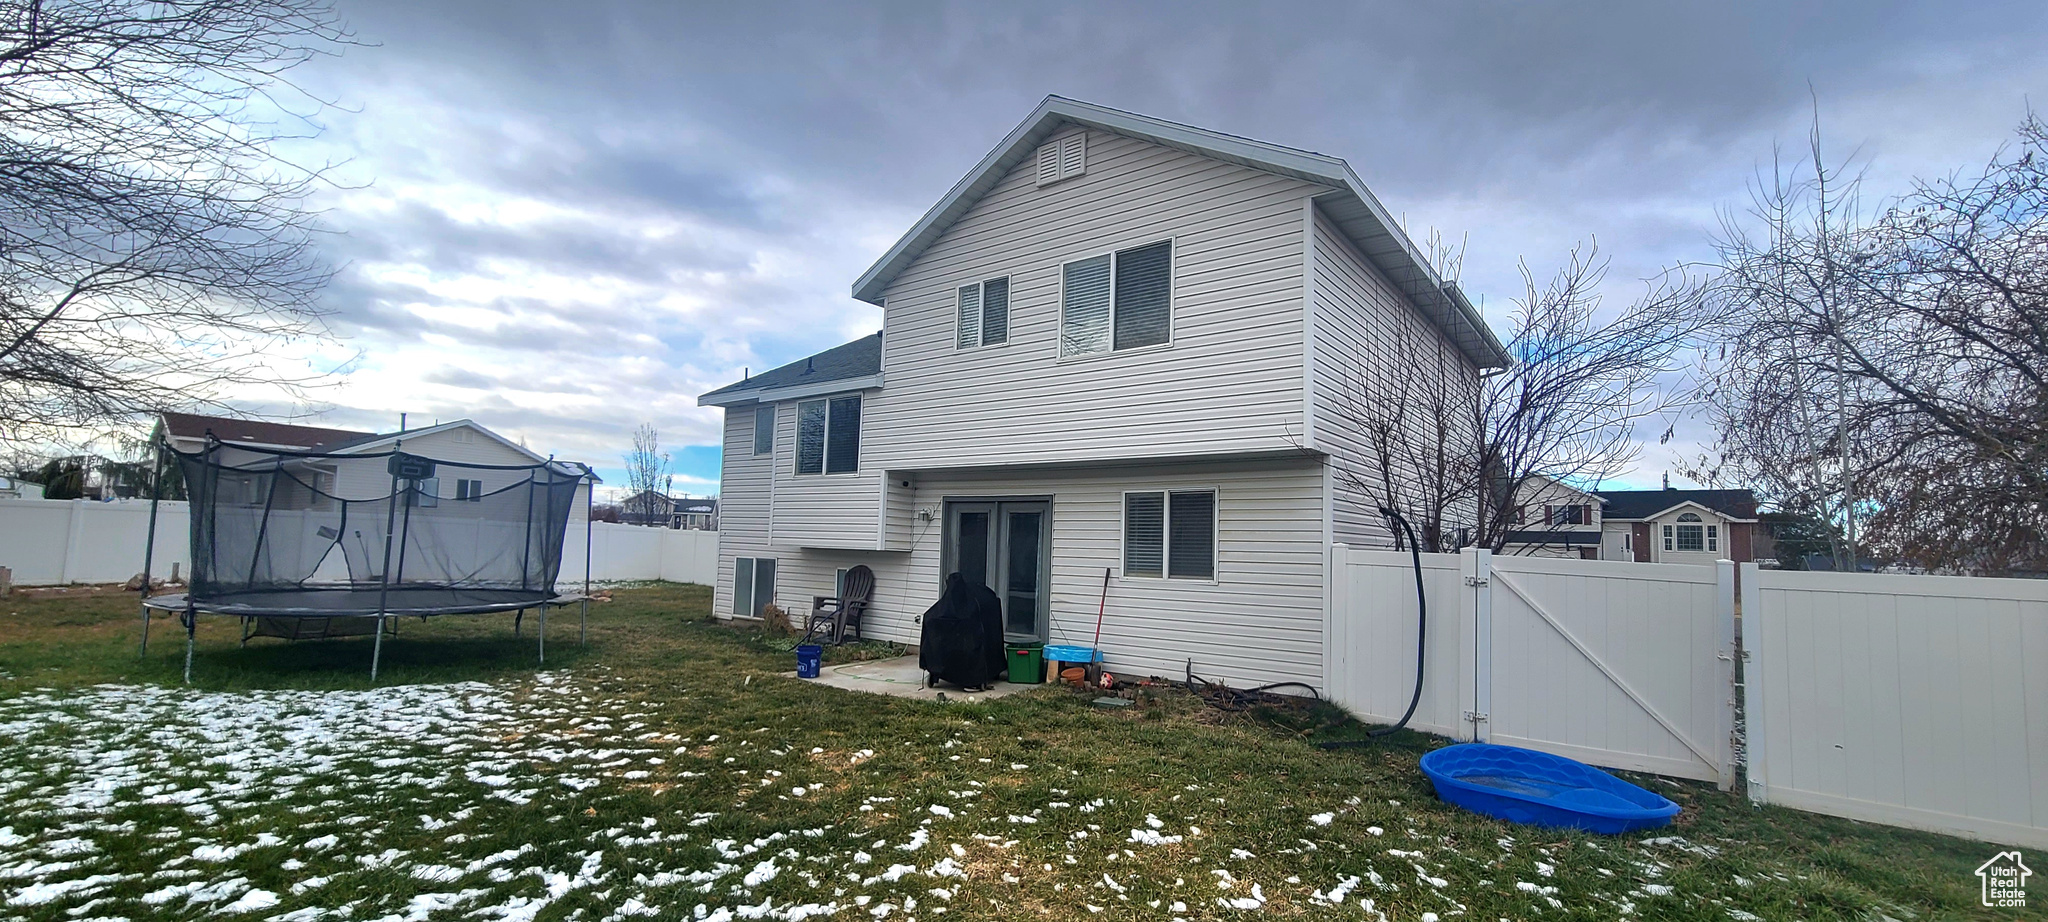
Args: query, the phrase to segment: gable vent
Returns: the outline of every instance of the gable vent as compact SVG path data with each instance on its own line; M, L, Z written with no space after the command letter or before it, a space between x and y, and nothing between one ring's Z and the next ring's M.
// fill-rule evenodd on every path
M1085 170L1086 133L1079 133L1043 145L1037 150L1035 179L1036 185L1041 186L1083 174Z

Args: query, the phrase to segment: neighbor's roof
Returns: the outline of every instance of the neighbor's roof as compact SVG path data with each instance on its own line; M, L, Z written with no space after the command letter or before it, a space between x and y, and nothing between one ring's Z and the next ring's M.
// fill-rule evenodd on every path
M209 431L220 441L230 443L237 442L300 449L326 448L331 449L374 436L368 432L201 415L166 411L160 414L167 434L180 438L203 439Z
M1342 158L1276 145L1056 96L1049 96L912 227L889 251L852 285L856 299L880 305L887 285L1019 164L1033 157L1038 146L1062 125L1069 123L1141 139L1187 152L1332 187L1329 192L1314 196L1319 207L1382 272L1387 276L1480 367L1504 367L1511 363L1506 351L1456 284L1441 278L1413 242Z
M1756 518L1758 501L1752 491L1745 489L1708 489L1688 490L1669 489L1632 491L1594 491L1603 502L1603 516L1608 519L1637 520L1651 518L1685 503L1695 503L1733 519L1752 520Z
M867 386L864 379L872 379L881 373L882 339L878 332L709 392L699 397L699 405L728 405L762 398L765 392L784 392L777 396L791 397L818 385Z

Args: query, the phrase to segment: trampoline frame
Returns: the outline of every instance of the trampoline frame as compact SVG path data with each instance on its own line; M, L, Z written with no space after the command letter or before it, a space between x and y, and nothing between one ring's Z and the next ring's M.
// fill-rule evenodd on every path
M538 609L537 659L544 666L547 608L579 604L579 644L587 644L587 619L590 599L595 475L587 465L576 464L583 472L574 479L587 486L583 591L579 594L554 594L551 588L543 598L476 605L392 610L390 606L392 545L403 545L410 533L410 502L402 525L396 508L401 482L414 483L394 471L388 502L383 564L380 568L375 612L367 608L321 612L275 607L238 611L209 607L229 605L234 593L215 600L194 599L190 593L153 597L153 561L167 444L158 438L153 446L156 454L142 578L140 658L147 654L152 611L176 612L186 635L183 680L190 685L198 614L204 611L243 619L242 645L247 646L249 622L258 617L306 618L376 618L370 678L375 683L381 662L381 649L387 626L395 638L398 617L515 612L515 637L526 611ZM543 464L524 466L505 466L429 460L469 469L547 469L552 482L558 463L551 455ZM319 585L297 591L367 593L369 588ZM284 452L265 450L270 455L308 457L376 457L331 455L319 452ZM209 451L224 445L209 429L206 436ZM402 454L403 438L394 440L391 455ZM453 592L453 587L418 587ZM530 534L526 551L531 552Z

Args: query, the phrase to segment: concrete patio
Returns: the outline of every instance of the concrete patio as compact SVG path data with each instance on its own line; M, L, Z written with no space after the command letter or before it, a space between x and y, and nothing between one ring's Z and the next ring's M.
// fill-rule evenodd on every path
M925 674L919 667L915 655L836 665L823 668L819 677L810 681L826 686L870 693L925 700L939 700L942 694L945 700L979 700L1003 697L1039 686L999 682L987 691L965 691L949 685L932 688L925 687ZM782 675L794 678L797 674L793 671Z

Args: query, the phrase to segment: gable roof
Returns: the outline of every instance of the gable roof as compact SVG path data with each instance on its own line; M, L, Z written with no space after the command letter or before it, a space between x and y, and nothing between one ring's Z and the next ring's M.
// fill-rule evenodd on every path
M699 404L721 406L761 399L801 396L802 392L818 386L831 385L846 389L872 385L865 383L881 374L882 338L878 332L700 395Z
M1344 159L1244 138L1057 96L1051 94L942 198L851 287L854 298L880 306L887 285L1019 164L1034 156L1037 147L1064 123L1136 138L1191 153L1331 187L1330 192L1314 196L1319 207L1374 264L1480 368L1505 367L1511 362L1503 347L1456 284L1443 280Z
M330 449L373 436L368 432L165 411L159 414L167 434L174 438L203 439L209 431L223 443L242 443L300 449Z
M1732 519L1753 520L1757 518L1757 500L1752 491L1745 489L1710 489L1688 490L1666 489L1662 490L1620 491L1600 490L1593 493L1603 501L1603 516L1608 519L1639 520L1653 518L1680 505L1695 504Z

